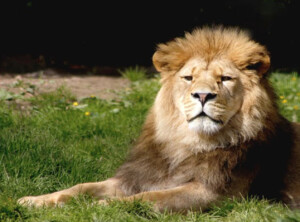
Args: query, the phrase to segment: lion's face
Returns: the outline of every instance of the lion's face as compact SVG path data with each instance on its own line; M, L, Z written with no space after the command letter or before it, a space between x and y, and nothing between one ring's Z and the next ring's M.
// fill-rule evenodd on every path
M224 127L228 122L239 110L241 106L243 98L243 89L240 77L240 72L229 60L223 59L218 59L207 64L202 58L192 58L179 70L174 77L174 101L177 101L176 105L184 115L188 124L190 129L197 132L207 134L214 134Z
M210 150L220 147L225 147L229 144L234 145L241 141L245 141L255 137L259 134L265 125L270 123L270 113L276 108L273 101L275 97L265 75L270 65L270 58L266 48L252 40L247 33L236 29L225 29L221 28L212 29L206 28L196 30L191 33L187 33L184 38L177 38L165 44L160 44L153 56L153 63L157 70L161 73L162 87L156 99L154 107L156 136L159 141L173 141L191 146L196 150Z

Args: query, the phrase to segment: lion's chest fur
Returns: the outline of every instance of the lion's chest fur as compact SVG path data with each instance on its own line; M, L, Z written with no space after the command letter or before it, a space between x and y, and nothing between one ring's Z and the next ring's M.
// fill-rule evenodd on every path
M120 169L117 175L118 177L122 177L123 185L123 189L126 193L131 194L137 193L145 191L158 190L171 188L179 186L189 182L200 182L206 186L210 187L215 190L224 191L231 182L233 177L232 173L243 155L243 152L232 149L216 149L215 151L200 153L194 153L185 149L179 149L172 151L163 149L153 152L155 148L153 146L151 152L143 153L135 153L133 159L124 164Z

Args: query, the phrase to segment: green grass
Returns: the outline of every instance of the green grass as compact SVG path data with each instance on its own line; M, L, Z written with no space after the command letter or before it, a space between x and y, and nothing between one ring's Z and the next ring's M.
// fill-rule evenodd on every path
M138 66L134 66L136 67L130 67L126 69L123 71L121 70L119 71L123 77L128 79L133 82L146 79L146 69Z
M158 79L134 81L130 90L119 93L117 101L107 101L94 98L87 98L77 101L66 89L62 88L52 93L32 97L27 112L20 111L14 103L14 95L0 99L0 221L300 221L300 212L292 211L281 204L271 204L266 201L253 199L235 200L226 200L220 206L216 206L206 213L190 213L186 215L162 213L154 212L149 204L139 202L129 203L114 202L109 206L101 206L93 204L93 200L88 197L82 196L75 198L62 208L47 208L37 209L20 206L16 203L17 199L25 195L36 195L51 192L69 187L78 183L104 180L112 176L117 168L124 161L132 143L137 139L146 114L154 99L159 87ZM271 80L279 96L283 96L278 102L282 113L290 120L300 120L300 78L295 74L285 74L273 73Z

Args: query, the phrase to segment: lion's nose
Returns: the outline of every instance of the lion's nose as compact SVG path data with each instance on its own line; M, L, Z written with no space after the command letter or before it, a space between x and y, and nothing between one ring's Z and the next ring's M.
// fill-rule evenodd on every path
M196 92L195 93L191 93L192 97L199 100L200 101L203 106L207 101L215 98L217 94L212 93Z

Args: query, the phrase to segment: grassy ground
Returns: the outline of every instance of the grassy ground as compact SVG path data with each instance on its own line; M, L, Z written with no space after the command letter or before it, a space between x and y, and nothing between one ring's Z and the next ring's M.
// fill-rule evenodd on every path
M93 204L93 200L88 197L81 196L74 199L63 208L53 208L31 209L17 205L16 200L25 195L37 195L63 189L82 182L100 181L113 175L118 166L123 162L131 145L138 136L145 116L159 88L159 84L157 79L141 80L134 78L131 88L123 92L119 92L118 100L112 101L105 101L92 97L77 101L66 89L62 88L52 93L37 96L27 99L26 103L31 103L26 112L21 112L14 102L16 98L12 96L8 98L0 95L0 221L300 221L300 212L292 211L280 204L271 204L266 201L253 199L246 199L241 201L231 200L224 201L221 206L212 208L208 213L190 213L186 215L164 213L160 214L153 212L150 206L145 203L137 202L130 204L115 202L106 207ZM300 78L295 74L284 75L274 72L271 79L280 97L278 102L282 112L289 120L300 121ZM18 101L23 99L19 96ZM143 79L144 75L139 76Z

